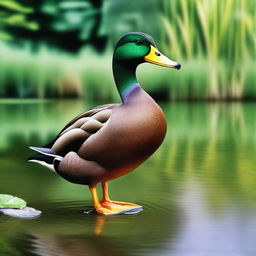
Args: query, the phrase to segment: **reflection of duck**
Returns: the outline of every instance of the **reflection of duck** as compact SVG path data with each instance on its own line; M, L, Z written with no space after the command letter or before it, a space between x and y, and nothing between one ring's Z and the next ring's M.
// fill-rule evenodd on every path
M105 237L78 235L72 235L74 236L67 235L65 236L49 234L40 234L36 233L31 235L31 244L35 255L42 256L54 256L58 255L67 256L81 256L88 255L99 256L128 255L120 252L119 251L109 237ZM101 246L98 245L101 244Z
M28 160L37 162L52 169L62 177L67 180L74 183L89 185L94 201L94 206L97 212L105 215L132 212L141 208L141 206L135 204L109 200L108 192L107 181L118 177L132 171L144 161L159 147L163 140L166 132L166 121L163 113L161 109L151 97L141 88L136 79L135 73L137 66L146 61L159 65L180 69L180 64L169 59L160 53L156 47L154 41L149 35L138 32L133 32L125 35L120 39L115 48L113 59L113 71L116 84L122 100L122 104L113 104L96 107L80 115L67 124L59 134L56 139L45 148L30 147L40 153ZM96 183L102 182L103 192L103 200L99 202L96 190Z

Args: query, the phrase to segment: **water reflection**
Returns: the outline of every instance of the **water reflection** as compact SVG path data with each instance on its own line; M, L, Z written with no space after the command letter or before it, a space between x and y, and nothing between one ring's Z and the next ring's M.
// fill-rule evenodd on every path
M128 216L111 216L85 215L82 211L92 209L90 193L86 187L68 183L42 167L28 164L24 161L31 153L28 148L29 145L42 145L48 142L67 121L90 106L78 101L51 101L39 102L28 101L27 103L7 102L0 104L0 167L0 192L16 195L27 200L30 206L40 209L44 214L38 220L19 220L0 215L0 255L157 255L220 255L236 255L256 252L253 240L255 236L256 222L255 210L256 206L256 179L255 138L256 122L254 116L256 109L254 104L189 104L179 103L162 105L168 120L168 132L165 142L155 155L136 171L117 180L112 181L110 187L111 197L115 200L131 201L144 206L144 211L136 215Z
M21 221L18 223L16 219L1 219L1 231L5 230L8 233L2 238L10 237L12 245L17 245L16 241L23 237L26 239L22 245L22 250L39 255L49 256L56 255L87 255L88 252L93 253L88 255L134 255L140 252L155 251L169 240L170 229L175 235L178 225L177 221L178 217L173 210L167 211L162 211L160 207L156 213L146 208L144 213L139 214L135 216L109 216L85 215L82 213L84 208L83 202L77 202L76 204L72 203L60 207L57 203L53 206L57 208L49 208L49 205L41 206L44 215L36 221L30 222ZM29 237L23 233L29 234Z

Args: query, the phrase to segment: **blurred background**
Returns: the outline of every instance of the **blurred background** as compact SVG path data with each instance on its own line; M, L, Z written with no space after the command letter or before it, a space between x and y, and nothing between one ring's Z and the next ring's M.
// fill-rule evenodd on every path
M35 0L0 0L0 98L38 98L81 97L88 100L101 100L106 101L119 99L114 84L111 67L112 54L116 42L125 33L132 31L142 31L151 34L156 42L158 47L163 53L182 64L182 70L177 72L147 64L141 66L138 70L138 77L141 83L147 91L157 98L164 100L256 100L255 64L256 50L256 2L252 0L228 0L224 1L208 0L150 0L144 1L124 0L120 1L108 0Z

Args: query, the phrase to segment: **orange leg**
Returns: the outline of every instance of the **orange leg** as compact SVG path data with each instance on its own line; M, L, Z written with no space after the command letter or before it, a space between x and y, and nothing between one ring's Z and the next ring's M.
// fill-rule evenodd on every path
M124 202L114 201L109 198L108 190L108 186L107 182L102 182L103 196L103 201L102 199L101 203L103 206L111 209L112 208L118 207L119 208L124 210L122 211L127 211L136 209L140 209L143 207L141 206L136 204Z
M94 203L94 207L97 212L98 213L104 215L108 215L123 214L132 209L130 208L132 207L128 208L124 207L120 205L110 204L112 205L105 204L99 201L96 189L96 186L89 186L93 199Z

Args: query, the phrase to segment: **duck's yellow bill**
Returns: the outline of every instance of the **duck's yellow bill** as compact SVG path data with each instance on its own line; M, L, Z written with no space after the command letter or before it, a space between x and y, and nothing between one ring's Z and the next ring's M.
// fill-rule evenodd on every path
M167 57L161 53L160 53L158 49L151 45L151 49L148 55L147 55L143 58L148 62L158 65L168 67L179 69L180 69L181 65L179 63L172 60Z

